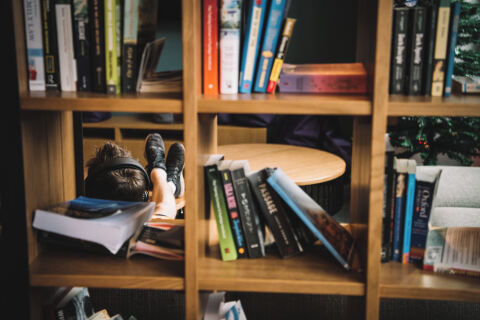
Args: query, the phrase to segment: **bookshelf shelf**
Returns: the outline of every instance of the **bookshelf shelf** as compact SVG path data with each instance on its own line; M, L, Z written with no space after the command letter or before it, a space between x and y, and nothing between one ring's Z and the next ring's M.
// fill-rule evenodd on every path
M200 113L214 113L218 112L233 113L265 113L288 114L312 114L335 115L371 115L371 101L369 97L364 95L335 95L303 94L280 94L242 94L211 96L202 96L198 102L198 108Z
M181 94L168 93L162 94L126 94L117 96L97 93L85 92L32 92L20 96L21 109L26 110L63 111L99 111L122 112L157 112L180 113L183 111Z
M463 301L471 301L480 302L480 279L476 279L469 277L465 277L454 275L439 274L423 270L411 264L405 265L394 262L390 262L382 265L380 280L380 296L384 298L396 298L417 299L440 300Z
M163 289L178 290L184 290L183 262L158 260L143 256L134 256L128 259L92 253L80 253L72 250L54 249L50 248L35 259L30 266L30 286L75 286L121 288Z
M409 96L391 95L389 100L388 111L389 116L463 116L471 116L476 117L480 116L480 95L455 95L447 98L439 97L415 96Z
M365 287L362 273L355 271L351 272L343 270L336 261L330 259L327 252L323 254L312 252L302 254L298 256L285 259L278 258L274 253L259 259L241 259L230 262L222 262L218 254L218 247L211 247L210 254L199 260L199 286L201 290L219 290L261 292L283 292L304 294L364 295Z

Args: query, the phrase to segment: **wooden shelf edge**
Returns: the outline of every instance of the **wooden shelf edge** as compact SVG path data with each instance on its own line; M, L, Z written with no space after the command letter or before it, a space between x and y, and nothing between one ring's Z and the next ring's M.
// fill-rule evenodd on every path
M404 287L385 285L380 285L380 297L383 298L411 299L430 300L460 301L480 302L480 288L477 290L467 290L451 288L424 288L416 286Z
M412 96L391 95L389 100L388 111L388 116L480 116L480 95L455 95L448 98L438 97Z

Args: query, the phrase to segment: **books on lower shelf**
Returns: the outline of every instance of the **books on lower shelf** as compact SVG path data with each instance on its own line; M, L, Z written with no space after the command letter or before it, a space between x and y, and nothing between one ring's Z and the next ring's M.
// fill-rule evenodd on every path
M226 292L223 291L219 292L209 293L206 303L205 310L202 320L247 320L245 313L241 304L240 300L225 302L225 296Z

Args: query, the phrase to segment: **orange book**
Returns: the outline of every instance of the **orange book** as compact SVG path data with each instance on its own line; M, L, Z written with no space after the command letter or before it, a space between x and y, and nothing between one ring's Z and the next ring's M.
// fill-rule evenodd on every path
M203 5L203 93L206 95L214 95L218 94L218 5L217 0L204 0Z

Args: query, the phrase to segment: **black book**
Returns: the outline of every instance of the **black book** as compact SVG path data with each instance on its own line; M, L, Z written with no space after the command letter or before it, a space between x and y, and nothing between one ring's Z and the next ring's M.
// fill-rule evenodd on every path
M426 9L423 7L413 7L410 12L410 24L408 58L407 60L409 65L407 79L407 95L419 95L422 93L424 49L425 45L426 15Z
M104 2L103 0L89 0L88 7L90 26L90 51L91 65L90 63L92 78L92 90L96 92L106 93L105 52L105 47Z
M55 5L54 1L46 0L41 0L41 6L43 22L42 24L43 30L44 62L45 64L45 72L46 90L60 90L59 64L56 26Z
M390 83L390 94L405 94L406 62L406 57L408 33L409 8L399 7L395 7L393 10L393 22L391 58Z
M74 42L75 58L77 70L77 91L91 91L91 77L89 31L89 21L87 0L77 1L73 1L73 32Z
M435 44L436 27L437 23L438 9L437 5L433 5L425 8L427 12L426 27L427 25L425 43L423 77L424 77L423 94L430 96L431 94L432 81L433 71L433 63Z
M393 240L393 222L394 218L395 184L394 154L394 150L389 141L387 139L386 144L385 164L384 183L384 195L383 218L382 243L381 256L381 261L386 262L392 260Z
M251 189L245 174L245 169L246 161L234 161L231 167L232 181L233 181L235 197L238 205L238 210L242 224L248 254L249 258L257 258L265 256L265 251L263 239L264 238L258 210L253 198Z
M271 231L275 240L276 246L281 257L285 258L293 256L305 250L300 241L292 226L289 215L290 209L285 205L277 194L270 186L267 182L267 178L275 171L271 168L266 168L248 175L249 182L258 205L267 225Z

